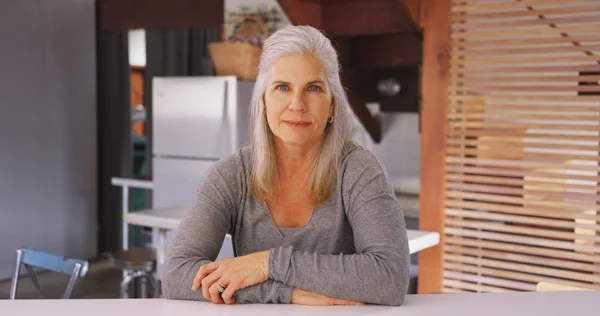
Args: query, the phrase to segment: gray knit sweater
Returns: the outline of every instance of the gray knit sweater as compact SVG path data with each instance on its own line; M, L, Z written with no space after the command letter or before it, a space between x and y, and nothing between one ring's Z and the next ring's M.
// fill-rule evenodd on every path
M169 250L162 280L163 295L169 299L204 300L201 290L191 291L192 281L201 265L214 261L218 254L226 233L232 234L234 253L238 256L269 249L269 280L260 284L239 290L235 293L236 303L290 303L293 288L300 288L323 295L375 304L402 305L408 286L409 251L405 223L400 205L382 168L372 153L349 141L342 156L336 190L323 205L315 208L308 224L284 237L275 225L266 204L250 195L248 185L250 161L250 148L245 148L215 164L206 174L196 192L191 206L176 233Z

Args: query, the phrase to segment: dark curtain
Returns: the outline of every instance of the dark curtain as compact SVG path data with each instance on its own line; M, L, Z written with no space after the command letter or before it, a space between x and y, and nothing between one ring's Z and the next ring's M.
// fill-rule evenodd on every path
M207 26L181 29L164 29L146 30L146 68L144 82L144 103L147 113L145 128L145 134L147 136L146 157L148 164L147 172L148 178L152 180L152 78L168 76L210 76L215 74L208 49L208 43L221 41L220 26ZM149 192L146 201L147 205L151 205L151 192Z
M109 252L121 249L121 188L111 185L111 177L124 177L129 178L133 177L132 166L133 157L132 148L132 132L130 94L130 69L128 55L128 31L113 32L101 31L98 33L97 64L97 72L98 76L97 87L98 108L97 113L98 143L98 198L99 252Z

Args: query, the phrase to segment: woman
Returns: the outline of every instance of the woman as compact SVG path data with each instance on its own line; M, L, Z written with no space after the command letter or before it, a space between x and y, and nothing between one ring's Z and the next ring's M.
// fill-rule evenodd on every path
M181 224L171 245L163 276L163 290L165 297L171 299L208 300L214 303L290 303L310 305L349 305L369 303L391 305L401 305L408 287L409 255L405 224L400 206L380 165L372 154L349 140L349 105L340 81L337 54L329 40L317 30L308 26L289 26L273 34L265 43L251 105L252 145L215 164L206 174L195 195L192 206ZM235 257L213 262L218 254L226 233L232 234Z

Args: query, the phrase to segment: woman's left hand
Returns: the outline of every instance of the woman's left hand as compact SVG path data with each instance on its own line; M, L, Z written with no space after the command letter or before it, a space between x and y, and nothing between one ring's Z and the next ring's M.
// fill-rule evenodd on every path
M269 252L268 250L234 258L228 258L217 261L201 266L193 281L192 290L197 291L201 286L203 297L207 300L217 304L231 304L235 302L233 295L237 290L258 284L268 280L268 260ZM225 286L225 292L219 293L217 282Z

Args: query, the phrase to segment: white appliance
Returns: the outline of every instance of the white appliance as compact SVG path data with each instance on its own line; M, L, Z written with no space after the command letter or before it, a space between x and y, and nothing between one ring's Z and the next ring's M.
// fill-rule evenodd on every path
M247 143L249 107L254 81L239 81L233 76L212 77L159 77L153 79L153 181L154 185L153 196L153 208L176 206L189 206L195 191L207 169L217 161L235 152ZM219 257L233 257L231 241L226 239Z

